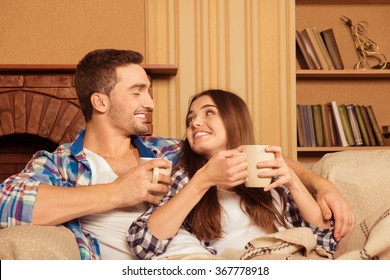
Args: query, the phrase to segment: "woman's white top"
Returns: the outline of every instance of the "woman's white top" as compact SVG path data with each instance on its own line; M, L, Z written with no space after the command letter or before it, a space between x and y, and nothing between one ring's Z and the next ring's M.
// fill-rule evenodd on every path
M222 189L218 189L218 199L221 206L222 215L221 219L223 234L222 238L216 240L210 244L217 250L217 255L221 255L226 248L230 248L242 250L248 242L256 238L267 234L266 232L252 222L243 210L240 204L240 197L237 193L228 191ZM281 201L279 195L275 190L271 190L274 200L274 204L280 213L282 209ZM276 225L279 231L285 230L285 227Z

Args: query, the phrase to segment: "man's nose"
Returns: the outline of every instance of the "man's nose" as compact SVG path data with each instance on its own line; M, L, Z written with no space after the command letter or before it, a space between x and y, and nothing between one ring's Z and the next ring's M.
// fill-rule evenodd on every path
M152 109L153 110L155 106L155 104L149 93L147 93L146 95L145 93L145 98L143 107Z

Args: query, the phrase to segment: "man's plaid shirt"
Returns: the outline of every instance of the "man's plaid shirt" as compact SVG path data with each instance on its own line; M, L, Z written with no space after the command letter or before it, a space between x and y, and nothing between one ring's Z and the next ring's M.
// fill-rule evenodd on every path
M142 259L151 259L165 252L172 238L165 240L160 240L154 236L147 226L147 221L149 217L155 210L163 205L175 195L188 183L189 179L183 169L178 169L172 174L173 184L167 194L162 200L160 205L153 205L141 216L137 220L133 222L129 229L128 236L128 242L134 254ZM331 221L331 227L327 229L322 229L306 222L302 217L287 188L280 186L285 192L287 199L287 205L286 222L293 227L309 227L317 240L317 244L324 247L329 253L334 253L337 243L333 235L334 229L334 220ZM217 253L213 247L206 245L210 242L202 241L202 245L213 254ZM188 220L184 220L182 227L191 233L191 226Z
M3 182L0 186L1 191L0 196L0 228L26 224L31 224L32 216L32 212L40 183L63 187L87 186L91 184L91 170L83 148L85 131L83 129L78 135L74 142L61 145L52 153L45 151L38 151L33 157L22 172L14 175ZM134 145L138 148L140 156L147 157L167 158L175 163L176 157L181 147L181 141L174 139L170 139L155 137L143 137L133 136L131 140ZM74 233L80 250L81 259L100 259L99 241L87 233L83 232L80 225L80 221L77 219L63 224Z

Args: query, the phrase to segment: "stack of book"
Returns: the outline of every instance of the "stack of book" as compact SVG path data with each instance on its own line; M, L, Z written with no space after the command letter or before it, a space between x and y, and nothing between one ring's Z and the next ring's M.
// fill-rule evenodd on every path
M309 27L300 31L296 30L296 58L301 69L324 70L339 70L344 69L344 66L334 34L333 29L331 28L321 31L319 31L317 27Z
M366 106L350 104L337 104L335 100L325 104L304 105L300 104L297 105L297 126L298 146L303 147L308 147L341 146L345 147L350 146L384 146L384 139L379 127L375 114L371 105Z

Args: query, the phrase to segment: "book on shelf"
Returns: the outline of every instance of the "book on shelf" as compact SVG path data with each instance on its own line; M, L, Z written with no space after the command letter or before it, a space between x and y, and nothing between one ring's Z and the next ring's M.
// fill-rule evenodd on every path
M323 130L323 124L321 110L321 105L319 104L313 104L315 105L311 105L313 117L314 129L315 133L316 145L317 147L321 147L325 146L325 142Z
M359 105L354 105L356 116L361 134L364 146L369 146L371 145L370 140L366 126L366 125L363 118L361 106Z
M390 125L386 125L382 126L382 128L383 134L385 138L389 138L390 136Z
M332 28L330 28L320 32L321 35L323 39L324 43L333 62L334 67L336 70L340 70L344 69L344 67L343 63L337 43L334 33Z
M300 67L300 69L314 69L314 67L313 63L310 58L305 46L303 40L299 31L296 31L296 57L298 64Z
M376 141L379 146L383 146L384 145L384 141L383 136L380 130L379 125L378 123L372 107L373 106L369 105L367 106L366 106L368 117L370 121L370 123L373 129Z
M298 146L301 147L305 147L305 134L304 129L305 129L303 117L303 113L301 110L301 105L297 104L296 108L297 112L297 130Z
M314 126L313 114L311 105L305 105L305 106L307 109L307 115L309 127L309 133L310 145L311 147L315 147L316 145L316 138Z
M305 29L300 32L302 40L307 51L308 55L313 63L314 70L320 70L322 69L321 64L312 44L310 40L306 30Z
M374 132L369 119L366 107L362 105L361 108L363 119L367 129L368 134L370 141L370 145L372 146L376 146L377 144L376 138L375 137Z
M349 146L348 141L347 143L346 137L341 120L339 111L338 107L337 102L333 100L333 101L330 102L334 119L335 123L336 131L337 131L338 141L340 145L341 146L345 147Z
M346 141L347 139L348 146L355 146L356 144L354 138L352 129L345 104L339 104L338 107L340 118L345 135Z
M308 106L306 105L300 105L301 107L302 120L304 137L305 141L305 147L310 147L312 146L310 129L309 118Z
M334 100L325 104L314 104L310 105L302 104L297 104L297 134L299 147L327 147L340 146L344 147L353 146L384 146L384 138L390 137L390 125L382 126L383 134L381 130L371 105L366 106L350 104L339 104Z
M328 115L331 138L332 146L342 146L340 138L338 135L337 129L336 126L336 121L333 113L332 106L331 104L326 104L326 105L328 109Z
M304 35L305 34L310 42L312 47L313 47L313 51L318 59L321 69L325 70L329 70L328 62L327 62L319 43L317 39L313 28L312 27L308 27L302 30L302 35Z
M320 104L321 115L322 119L323 128L324 142L325 146L329 147L332 146L336 146L332 144L331 120L332 122L331 115L329 105L325 104Z
M355 143L356 146L361 146L363 145L363 141L358 122L354 106L353 104L349 104L345 106L348 114L349 119L352 130Z
M335 68L333 64L333 62L327 49L324 42L319 30L318 29L317 27L313 27L312 29L318 43L322 53L326 61L328 69L330 70L334 70Z

